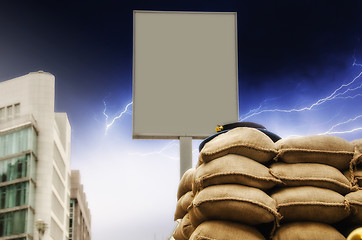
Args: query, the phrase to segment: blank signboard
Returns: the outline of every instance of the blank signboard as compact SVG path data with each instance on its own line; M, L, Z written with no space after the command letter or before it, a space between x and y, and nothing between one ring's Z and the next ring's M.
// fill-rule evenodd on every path
M215 127L219 124L224 124L238 121L238 84L237 61L237 36L236 13L194 12L170 12L148 11L134 11L133 88L133 138L176 138L183 136L198 138L205 138L214 132Z

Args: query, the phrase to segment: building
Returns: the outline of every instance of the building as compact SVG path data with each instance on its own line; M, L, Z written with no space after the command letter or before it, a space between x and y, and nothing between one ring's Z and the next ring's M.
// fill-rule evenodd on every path
M91 240L91 216L90 211L88 207L88 203L86 200L86 196L84 192L83 187L80 180L80 174L78 170L71 170L71 184L70 207L70 212L69 235L69 240Z
M55 240L64 240L68 239L70 183L70 127L66 113L54 113L55 77L51 74L40 71L6 81L0 83L0 175L1 179L0 186L0 239L5 240L9 239L24 240L30 239Z

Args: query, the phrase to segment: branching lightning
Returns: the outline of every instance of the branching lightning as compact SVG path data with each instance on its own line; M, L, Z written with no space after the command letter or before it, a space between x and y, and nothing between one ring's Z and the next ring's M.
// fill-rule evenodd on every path
M179 159L176 157L165 153L165 152L173 147L178 146L177 140L173 140L171 141L158 151L149 152L145 153L128 153L133 156L135 155L143 157L145 157L153 155L160 155L174 160Z
M113 125L116 120L120 118L127 112L129 107L133 104L133 101L128 103L124 109L118 116L114 117L110 123L108 123L108 119L109 117L106 113L107 108L107 104L106 104L105 100L103 101L104 105L103 115L105 116L106 120L106 134L108 130L112 125Z
M334 125L327 131L323 133L322 133L318 135L331 134L336 134L351 133L362 129L362 127L360 127L345 131L332 131L335 129L340 126L342 126L346 124L350 123L357 120L358 119L362 118L362 115L360 115L353 118L343 122L339 123L338 123Z
M264 113L269 112L281 112L285 113L298 112L309 110L328 101L335 100L333 99L340 98L348 98L348 96L344 97L341 96L347 93L347 92L356 90L361 88L362 84L359 86L351 89L349 88L343 92L339 92L340 90L353 84L356 80L360 78L362 74L362 72L360 72L353 80L346 84L341 85L340 87L336 89L333 93L328 96L324 98L320 99L311 105L310 106L297 109L298 108L290 109L268 109L253 113L240 118L240 121L243 121L254 116ZM260 108L261 107L257 108L260 109Z
M326 97L319 99L311 105L299 108L283 109L277 109L279 108L271 109L263 109L263 106L265 106L266 100L263 101L258 108L251 110L239 118L240 121L243 121L249 118L265 113L277 112L284 113L300 112L305 111L309 111L318 106L330 101L335 100L339 100L354 99L358 97L362 97L362 93L355 92L362 89L362 83L360 83L356 86L357 81L361 80L362 72L359 72L350 82L341 85L337 88L329 95ZM347 120L339 123L335 124L331 127L325 132L319 134L332 134L330 135L351 133L362 130L362 127L357 127L343 131L337 129L345 128L357 120L362 119L362 115L358 115ZM358 62L354 54L352 66L357 67L362 67L362 63L356 63Z

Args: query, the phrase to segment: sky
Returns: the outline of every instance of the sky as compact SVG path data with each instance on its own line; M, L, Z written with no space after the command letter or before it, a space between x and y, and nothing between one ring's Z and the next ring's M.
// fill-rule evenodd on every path
M237 12L238 40L239 120L256 122L284 138L294 136L321 134L331 134L350 141L362 138L362 54L362 1L313 0L203 1L145 1L141 0L129 1L5 1L0 2L0 82L40 70L52 73L56 79L55 111L67 113L72 129L72 141L71 168L80 170L92 217L92 230L93 240L110 239L166 239L171 233L175 225L173 220L179 176L179 144L177 140L132 140L132 76L133 10ZM200 140L193 140L193 164L196 165Z

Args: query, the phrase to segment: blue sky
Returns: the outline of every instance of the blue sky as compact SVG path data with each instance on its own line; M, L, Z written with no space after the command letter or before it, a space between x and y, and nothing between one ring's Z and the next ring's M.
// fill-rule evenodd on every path
M259 123L282 137L328 133L350 140L362 138L362 109L360 105L362 97L362 78L358 77L362 70L362 14L362 3L358 1L289 1L285 0L235 1L226 0L222 1L107 1L2 1L0 5L0 81L20 76L33 71L42 70L52 73L56 78L56 112L67 112L72 128L72 168L80 170L92 215L93 239L165 239L171 232L174 226L173 218L176 202L176 195L179 178L178 140L132 140L132 112L130 108L106 130L106 126L115 117L119 115L132 100L132 10L228 11L238 13L239 114L242 120ZM199 140L193 142L195 165L197 160Z

